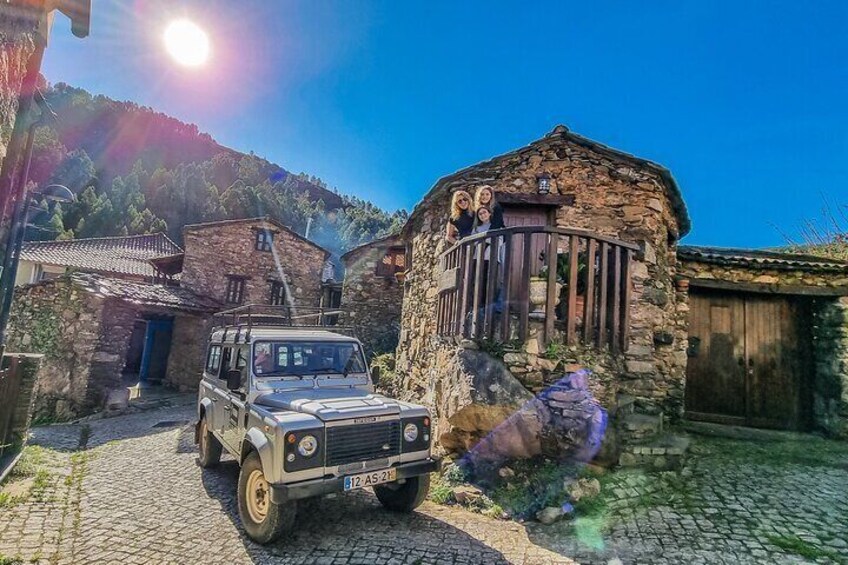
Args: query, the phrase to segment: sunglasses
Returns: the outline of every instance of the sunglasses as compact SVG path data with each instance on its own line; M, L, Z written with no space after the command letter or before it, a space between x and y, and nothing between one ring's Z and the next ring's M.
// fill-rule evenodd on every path
M469 202L469 200L465 198L459 198L458 200L457 198L457 203L465 203Z

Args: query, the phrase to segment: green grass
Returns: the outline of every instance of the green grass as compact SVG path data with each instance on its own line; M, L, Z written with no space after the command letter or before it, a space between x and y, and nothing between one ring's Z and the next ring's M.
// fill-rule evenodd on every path
M0 565L23 565L24 562L21 557L17 556L13 557L8 557L0 553Z
M719 462L744 462L750 465L760 465L777 466L792 464L814 467L828 467L845 468L848 463L848 444L809 436L802 441L793 439L768 441L735 440L723 438L699 438L699 448L707 450L710 459Z
M429 493L429 497L434 503L445 505L453 499L452 488L440 477L439 477L432 480Z
M790 553L796 554L808 559L815 560L823 558L830 559L838 563L848 563L844 558L834 551L816 546L803 540L796 536L767 535L768 540L774 545Z

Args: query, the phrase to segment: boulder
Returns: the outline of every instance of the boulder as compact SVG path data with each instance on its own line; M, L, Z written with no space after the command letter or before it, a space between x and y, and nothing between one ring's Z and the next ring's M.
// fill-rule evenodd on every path
M440 444L448 449L464 445L463 436L469 434L473 436L490 432L510 416L523 404L531 400L532 396L512 374L503 363L483 351L468 349L459 349L456 354L456 366L451 370L445 371L440 381L441 389L437 400L438 412L441 416Z
M599 495L601 490L600 482L594 478L590 478L586 479L580 479L565 486L571 499L576 502L584 498L591 498Z
M461 485L454 488L452 492L455 500L460 504L467 505L477 501L483 494L482 490L470 485Z

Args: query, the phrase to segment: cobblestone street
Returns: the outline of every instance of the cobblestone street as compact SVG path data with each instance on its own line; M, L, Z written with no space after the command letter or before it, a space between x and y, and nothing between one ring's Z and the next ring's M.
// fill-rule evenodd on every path
M691 463L670 490L663 490L655 476L626 473L605 496L611 500L603 519L583 519L546 526L491 519L456 506L441 506L428 502L413 515L396 515L382 509L370 492L303 503L299 512L298 533L268 548L251 543L242 533L234 505L238 466L229 460L216 470L204 471L196 465L192 423L194 405L186 404L82 424L43 427L33 430L38 473L7 486L8 496L0 501L0 562L67 563L398 563L731 563L848 563L848 449L845 445L817 440L830 455L782 464L762 449L747 458L749 445L742 441L697 439ZM13 500L27 486L29 494Z

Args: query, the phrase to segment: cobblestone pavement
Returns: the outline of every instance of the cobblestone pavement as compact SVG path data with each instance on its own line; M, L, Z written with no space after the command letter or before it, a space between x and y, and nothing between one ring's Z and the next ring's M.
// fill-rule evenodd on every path
M603 516L544 526L491 519L461 508L425 503L415 514L399 515L383 510L370 492L304 502L300 509L297 534L267 548L247 541L240 528L234 502L238 465L228 460L215 470L202 470L196 465L192 426L193 406L189 404L82 424L42 427L33 431L39 468L48 469L5 488L7 492L29 487L29 496L14 503L0 499L0 560L18 557L24 562L57 564L74 563L324 563L328 564L377 563L522 563L530 565L550 563L848 563L848 451L843 444L823 443L834 455L785 464L761 449L754 460L744 456L750 444L725 440L698 440L692 464L675 480L631 473L619 474L607 491L608 511Z

